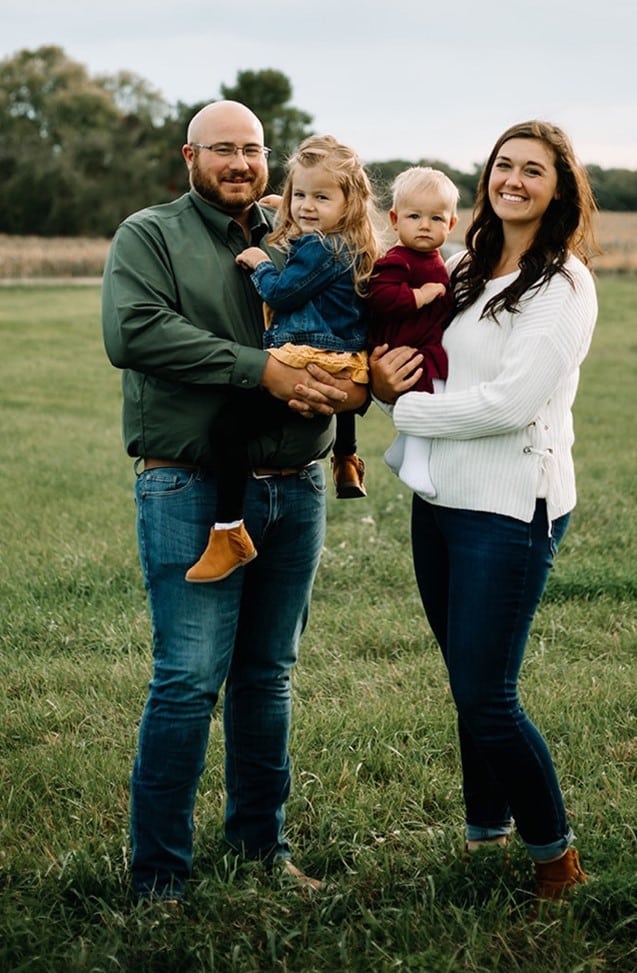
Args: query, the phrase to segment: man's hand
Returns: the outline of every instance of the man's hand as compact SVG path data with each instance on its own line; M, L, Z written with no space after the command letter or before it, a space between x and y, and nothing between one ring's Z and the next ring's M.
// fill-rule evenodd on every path
M405 346L389 350L387 343L374 349L369 356L369 363L372 392L381 401L391 404L395 403L398 397L412 388L422 375L423 370L420 364L423 360L423 355L412 348Z
M332 414L359 409L366 403L368 396L368 385L353 382L347 369L335 374L329 373L315 363L309 363L306 371L311 377L311 383L302 382L297 385L294 398L288 403L294 410L309 418L317 414Z
M333 415L347 399L349 385L355 385L351 381L325 385L318 381L314 380L308 369L290 366L269 355L262 375L261 384L271 395L288 403L293 409L310 418L316 415Z
M322 415L330 416L338 412L354 410L361 407L367 400L368 386L352 382L346 369L337 375L330 374L315 364L310 364L305 368L297 368L284 364L271 355L266 363L261 382L262 386L275 397L287 402L292 409L307 418Z

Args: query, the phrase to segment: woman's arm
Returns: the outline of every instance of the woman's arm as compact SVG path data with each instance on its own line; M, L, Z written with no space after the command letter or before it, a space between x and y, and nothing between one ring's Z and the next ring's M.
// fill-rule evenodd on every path
M575 287L562 275L555 277L527 300L520 313L513 315L504 344L501 326L486 319L469 324L466 331L448 335L447 347L450 357L450 377L454 369L454 356L465 356L465 368L477 355L490 356L490 367L497 369L493 377L457 391L447 391L441 397L408 392L397 401L393 414L396 429L405 433L438 438L469 439L508 433L529 424L566 378L576 372L588 349L596 319L597 305L593 282L587 270L578 264L573 269ZM461 341L464 347L454 347L454 341Z

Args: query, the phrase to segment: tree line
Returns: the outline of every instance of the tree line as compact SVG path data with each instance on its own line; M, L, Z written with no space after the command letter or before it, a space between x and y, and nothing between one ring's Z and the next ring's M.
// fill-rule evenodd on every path
M187 174L180 152L189 119L210 99L194 104L170 103L144 79L130 71L91 77L83 65L70 59L60 47L51 45L32 50L22 50L0 62L0 233L57 236L111 236L120 221L130 213L152 203L171 200L187 190ZM292 84L280 70L239 71L234 85L221 85L220 97L237 100L249 106L264 123L266 142L270 147L270 191L276 191L281 187L286 159L300 141L312 132L312 115L292 105ZM472 205L480 168L465 174L436 159L394 160L369 163L368 169L382 204L387 205L390 184L399 171L413 164L430 165L445 171L460 188L462 206ZM588 167L600 210L637 210L637 171Z

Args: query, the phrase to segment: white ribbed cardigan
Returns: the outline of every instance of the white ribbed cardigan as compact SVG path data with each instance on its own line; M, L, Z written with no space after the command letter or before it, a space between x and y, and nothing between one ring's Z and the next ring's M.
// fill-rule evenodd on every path
M404 393L389 411L399 432L432 438L430 473L437 492L431 503L449 507L495 512L530 523L538 496L546 497L550 522L573 508L576 500L572 447L574 439L571 408L578 385L580 365L589 348L597 314L597 298L591 274L579 260L571 255L565 263L574 283L559 274L523 300L519 314L499 313L497 323L490 318L479 319L485 303L512 280L515 274L489 281L476 304L457 315L445 332L443 342L449 358L449 373L444 394ZM456 255L449 262L450 268L462 255Z

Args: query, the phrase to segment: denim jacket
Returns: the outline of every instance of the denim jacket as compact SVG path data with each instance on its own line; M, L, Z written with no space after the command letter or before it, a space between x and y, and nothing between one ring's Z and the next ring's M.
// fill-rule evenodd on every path
M272 325L264 334L264 348L280 347L286 343L301 344L323 350L343 352L359 351L365 348L367 331L365 316L365 303L354 290L352 255L339 236L325 236L315 233L304 235L292 241L283 270L277 270L273 263L261 262L252 273L251 278L259 294L273 311Z

